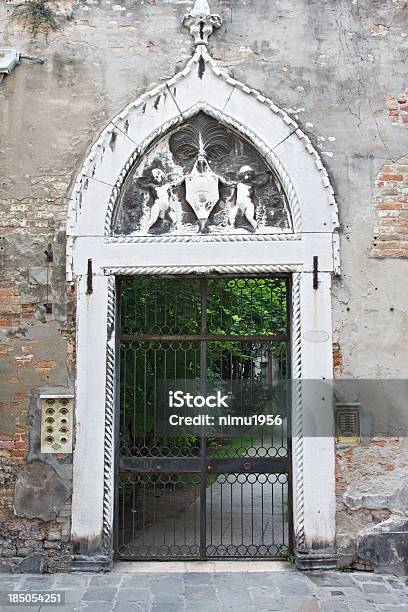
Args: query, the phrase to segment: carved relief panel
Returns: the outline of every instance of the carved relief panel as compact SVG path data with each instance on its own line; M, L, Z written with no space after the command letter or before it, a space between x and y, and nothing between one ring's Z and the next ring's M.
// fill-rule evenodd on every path
M113 235L147 235L156 236L165 234L182 235L198 233L206 234L257 233L292 233L292 224L287 199L278 177L253 146L241 137L222 126L219 122L203 113L199 114L160 140L147 151L142 160L137 162L130 171L124 183L116 205L113 220Z

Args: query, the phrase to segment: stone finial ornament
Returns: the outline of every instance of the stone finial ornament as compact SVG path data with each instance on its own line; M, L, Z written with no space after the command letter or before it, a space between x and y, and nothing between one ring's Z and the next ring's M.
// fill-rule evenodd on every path
M220 28L222 24L222 17L217 14L211 14L210 8L207 0L196 0L193 8L183 17L183 25L190 29L190 33L193 37L196 46L201 45L207 46L209 38L213 32L214 28Z

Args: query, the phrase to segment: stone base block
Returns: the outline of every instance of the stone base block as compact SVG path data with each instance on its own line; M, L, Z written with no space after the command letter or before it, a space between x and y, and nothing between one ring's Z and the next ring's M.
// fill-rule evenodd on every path
M71 565L71 572L106 572L112 570L112 559L107 556L97 556L77 555L72 558Z
M309 551L296 551L295 558L296 568L302 571L325 570L335 570L337 566L337 556L334 550L313 550Z

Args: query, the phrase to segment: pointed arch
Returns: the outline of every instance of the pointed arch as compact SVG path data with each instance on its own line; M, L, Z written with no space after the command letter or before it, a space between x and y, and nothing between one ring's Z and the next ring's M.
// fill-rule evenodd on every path
M257 91L247 87L220 69L203 46L199 46L183 71L130 104L109 123L87 155L73 188L69 203L67 221L67 279L73 279L74 254L73 247L75 238L87 236L108 238L114 206L124 181L130 169L154 142L201 111L216 119L220 124L233 130L251 143L275 171L285 191L293 221L294 234L299 238L302 232L334 235L332 242L334 267L338 270L337 230L339 225L337 205L327 171L309 138L285 112ZM260 232L250 236L242 236L242 240L266 241L266 235ZM133 242L158 241L155 237L134 237ZM240 241L239 237L229 235L227 231L223 236L223 241ZM174 237L160 237L161 242L178 240ZM276 234L270 240L285 239L283 235ZM212 239L202 236L204 242Z

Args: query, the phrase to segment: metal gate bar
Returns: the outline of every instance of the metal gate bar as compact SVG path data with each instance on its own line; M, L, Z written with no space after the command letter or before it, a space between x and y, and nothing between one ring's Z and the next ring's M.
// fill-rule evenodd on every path
M120 327L118 337L120 348L120 430L115 519L115 555L121 559L256 558L280 558L287 556L292 550L290 471L290 446L285 428L268 439L262 427L259 440L244 437L218 443L204 438L190 440L158 437L156 426L157 411L156 392L158 379L177 380L181 373L200 382L204 394L209 372L225 380L253 380L261 378L271 384L276 377L288 378L290 330L288 300L290 279L286 277L255 277L242 279L230 276L203 279L191 278L127 278L120 281Z

